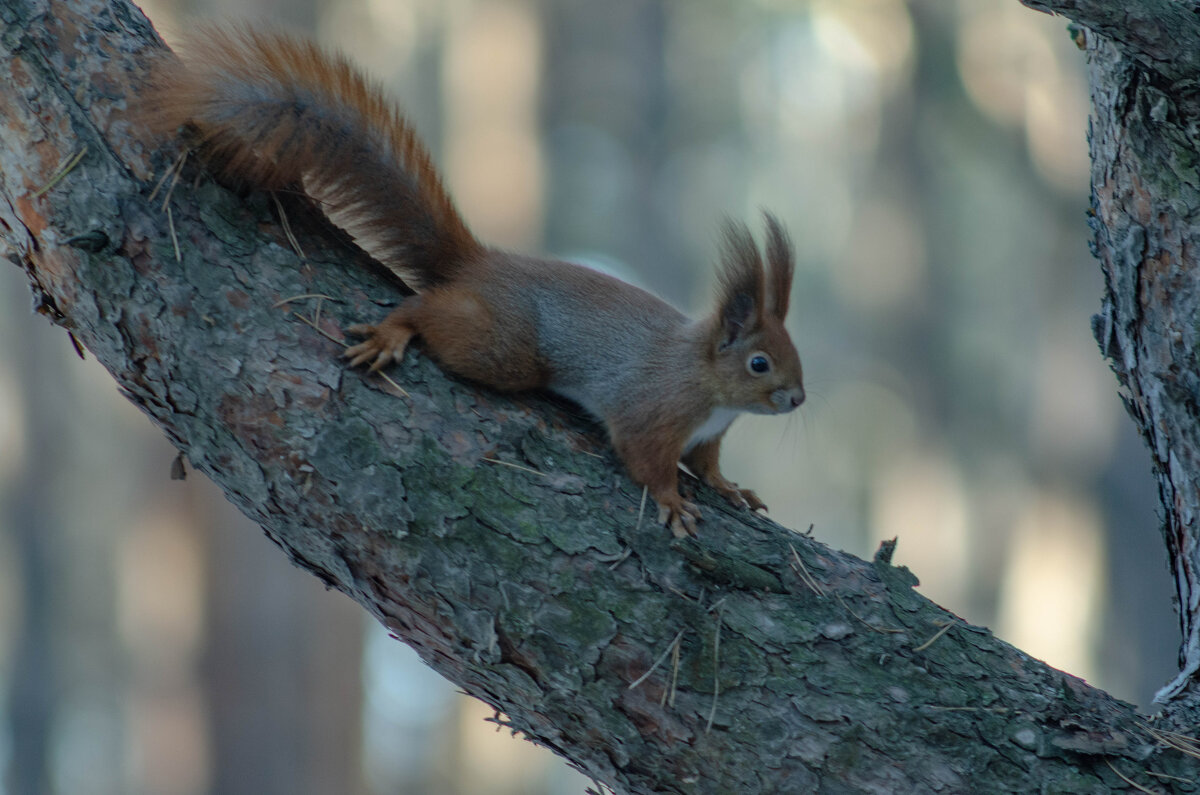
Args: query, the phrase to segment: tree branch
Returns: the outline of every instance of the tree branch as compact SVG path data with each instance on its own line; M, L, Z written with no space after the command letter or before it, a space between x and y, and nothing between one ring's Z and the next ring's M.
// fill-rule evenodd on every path
M1047 13L1061 15L1113 41L1129 56L1171 81L1184 80L1194 84L1200 72L1200 14L1195 3L1172 0L1141 0L1133 4L1125 0L1019 0L1027 7Z
M450 379L422 357L393 370L404 396L378 378L347 370L339 359L340 326L384 314L372 299L400 300L400 291L297 202L284 204L307 262L295 255L268 196L237 197L188 169L164 208L151 183L177 156L146 136L131 115L147 56L161 45L144 19L121 0L26 0L5 5L0 43L0 233L11 259L28 274L38 307L97 356L127 395L300 566L354 598L439 672L504 713L508 724L616 789L633 792L982 791L1109 791L1153 773L1196 778L1195 760L1160 743L1130 706L1030 658L915 594L915 578L886 558L866 563L747 513L734 511L696 485L705 514L700 540L680 543L638 516L640 497L597 430L542 398L509 399Z

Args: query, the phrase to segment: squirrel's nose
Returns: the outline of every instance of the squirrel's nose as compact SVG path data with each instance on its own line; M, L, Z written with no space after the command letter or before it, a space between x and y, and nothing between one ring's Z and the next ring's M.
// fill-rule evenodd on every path
M791 388L781 388L772 393L771 398L771 402L776 412L788 412L793 410L802 404L805 399L805 392L803 386L799 385Z

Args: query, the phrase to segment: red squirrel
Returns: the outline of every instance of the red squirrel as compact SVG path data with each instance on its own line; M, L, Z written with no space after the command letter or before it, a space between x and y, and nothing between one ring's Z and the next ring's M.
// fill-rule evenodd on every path
M149 112L166 131L190 126L217 172L242 184L270 190L299 186L365 250L416 292L376 325L353 326L346 331L367 338L344 352L353 367L369 363L371 371L401 360L414 337L445 371L501 391L545 389L574 401L604 422L616 451L634 479L646 487L659 506L659 519L678 537L695 533L700 511L677 490L679 461L733 504L753 510L766 508L755 494L723 478L718 463L720 442L737 413L780 414L792 411L804 401L801 362L784 324L794 269L793 245L779 221L766 214L766 241L762 253L745 224L727 223L716 305L710 315L694 321L646 291L581 265L511 253L483 245L466 227L420 140L393 104L342 56L328 54L309 41L278 34L215 28L190 37L182 60L165 57L155 66Z

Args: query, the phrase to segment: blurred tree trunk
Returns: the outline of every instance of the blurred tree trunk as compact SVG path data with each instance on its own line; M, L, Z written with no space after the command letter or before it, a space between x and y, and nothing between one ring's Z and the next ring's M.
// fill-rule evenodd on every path
M205 529L206 584L204 674L212 747L212 792L228 795L361 793L361 669L364 626L360 612L347 600L331 599L315 580L304 581L287 568L274 565L276 553L247 521L206 487L192 505L197 524Z
M546 134L549 183L546 206L545 239L549 250L581 249L607 250L615 243L620 249L612 252L619 261L654 263L653 274L661 281L652 287L662 295L673 289L676 298L685 298L689 275L683 273L677 247L670 243L675 224L665 216L661 194L654 189L668 128L664 118L670 105L665 82L664 10L662 0L633 0L621 3L545 4L543 17L545 60L541 78L541 121ZM622 233L603 242L590 238L597 230L622 229ZM594 190L598 182L608 186L607 190Z
M235 197L192 171L175 185L165 213L161 196L151 201L152 172L172 161L129 115L156 36L136 10L119 0L12 0L1 9L0 69L6 76L0 108L0 236L48 316L68 328L106 365L126 395L298 565L355 599L441 673L499 710L497 718L622 792L755 792L1108 792L1137 786L1180 789L1200 777L1200 765L1130 707L966 624L914 593L911 573L890 565L890 551L866 563L696 493L706 517L701 538L673 544L662 528L637 526L639 495L599 436L535 395L517 401L452 381L421 357L393 369L405 393L340 365L339 326L380 315L377 301L401 295L294 205L287 209L309 259L300 263L279 231L267 196ZM1161 298L1113 278L1114 302L1143 300L1143 315ZM1180 698L1167 704L1168 719L1195 726L1196 704ZM1172 114L1169 103L1146 106L1144 121ZM339 297L316 308L293 299L315 294Z
M56 393L60 375L41 365L42 345L21 346L21 379L13 379L21 385L19 409L26 419L15 474L0 485L1 526L6 526L13 543L14 567L7 570L19 574L17 629L12 668L7 684L7 718L11 749L5 791L18 795L37 795L51 790L52 724L57 712L60 690L53 648L56 633L65 633L61 614L62 602L54 599L56 574L55 552L61 549L63 534L55 500L51 499L64 452L56 416L41 396Z

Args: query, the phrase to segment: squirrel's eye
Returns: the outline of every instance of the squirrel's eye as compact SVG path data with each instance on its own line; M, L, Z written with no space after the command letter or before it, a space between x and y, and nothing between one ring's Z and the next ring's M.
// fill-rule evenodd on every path
M757 375L765 374L770 371L771 367L770 360L763 354L759 353L751 356L747 362L747 366L750 372Z

